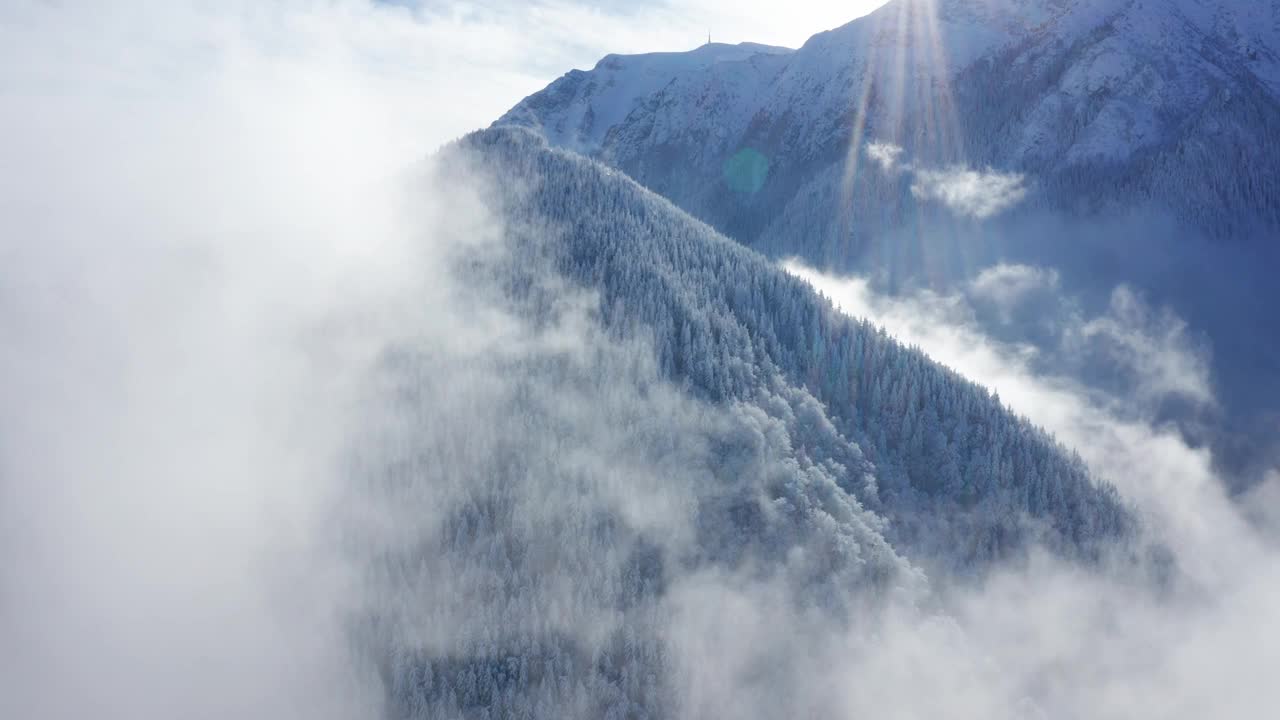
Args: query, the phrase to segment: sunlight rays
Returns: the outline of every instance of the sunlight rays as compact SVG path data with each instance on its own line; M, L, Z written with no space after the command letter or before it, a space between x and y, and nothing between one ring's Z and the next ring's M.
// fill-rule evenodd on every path
M930 74L930 89L921 88L922 92L928 93L931 89L933 102L922 105L931 112L926 116L930 123L928 142L939 150L938 157L950 162L959 160L960 145L959 118L953 103L949 63L944 34L940 31L935 0L919 0L929 10L921 15L928 40L924 48L917 48L918 53L923 50L931 54L926 60L935 71Z
M968 265L964 244L953 241L952 232L938 233L939 228L917 216L902 224L906 231L897 237L854 237L868 226L859 222L859 213L883 218L896 207L893 186L878 192L859 176L866 144L873 141L904 148L913 161L932 167L943 167L964 162L963 134L953 97L950 76L953 69L947 44L946 27L939 17L938 0L899 0L868 16L862 63L855 59L851 77L850 97L854 111L839 196L841 252L860 247L870 251L869 259L895 273L895 264L917 265L931 286L959 277Z
M867 43L867 59L861 73L862 80L852 127L852 135L846 158L840 193L839 214L839 228L842 235L847 238L851 230L853 218L853 197L866 124L868 106L872 89L872 68L876 66L876 58L879 48L876 42Z

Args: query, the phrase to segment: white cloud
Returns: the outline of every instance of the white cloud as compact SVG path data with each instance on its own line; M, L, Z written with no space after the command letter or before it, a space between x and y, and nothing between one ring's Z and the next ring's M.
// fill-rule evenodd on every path
M995 216L1018 204L1027 194L1025 175L1016 173L1006 173L988 169L979 171L962 165L940 168L922 167L913 162L903 162L904 148L888 142L872 141L865 144L865 152L886 174L909 173L912 178L911 192L918 199L940 202L954 213L980 220Z
M970 293L995 303L1005 312L1012 311L1014 305L1031 293L1044 290L1056 291L1059 285L1059 276L1056 270L1047 269L1018 264L999 263L982 270L970 283Z
M1191 332L1186 323L1168 308L1152 309L1139 292L1123 284L1114 288L1105 312L1088 318L1077 302L1063 293L1056 270L1002 262L982 270L965 288L965 297L978 308L993 310L1002 325L1035 324L1040 332L1042 349L1054 355L1057 371L1114 375L1114 382L1122 383L1126 401L1144 409L1156 407L1161 401L1174 397L1204 409L1215 405L1208 346Z
M869 157L880 165L882 170L887 173L897 169L900 157L904 151L902 147L890 143L880 142L871 142L866 145L866 151Z
M1152 310L1138 294L1126 286L1120 286L1113 291L1107 313L1091 320L1074 330L1074 336L1066 339L1078 349L1085 345L1091 345L1103 353L1111 362L1134 370L1135 385L1140 395L1147 399L1170 395L1176 395L1202 405L1213 405L1208 347L1193 341L1185 322L1167 309L1157 312Z
M961 167L954 167L940 170L917 170L910 190L917 198L937 200L958 214L983 219L999 214L1018 203L1026 194L1025 179L1021 174L996 172L991 170L979 171Z

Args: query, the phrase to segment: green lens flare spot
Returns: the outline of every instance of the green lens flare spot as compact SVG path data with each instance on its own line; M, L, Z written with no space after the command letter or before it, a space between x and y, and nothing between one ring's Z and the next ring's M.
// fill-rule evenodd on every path
M766 157L759 152L749 147L740 150L725 162L723 170L725 180L730 189L737 193L753 194L759 191L765 182L770 164Z

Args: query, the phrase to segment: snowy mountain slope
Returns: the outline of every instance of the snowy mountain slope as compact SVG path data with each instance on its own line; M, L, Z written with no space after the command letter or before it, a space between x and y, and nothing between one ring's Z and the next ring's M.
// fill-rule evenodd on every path
M611 332L649 337L661 375L690 386L699 396L715 402L751 400L764 388L785 388L813 398L792 409L800 415L816 412L813 428L830 428L876 468L845 477L840 483L869 507L907 524L919 516L931 555L974 551L954 545L940 508L960 523L967 516L1000 525L1009 539L1026 533L1009 513L1046 520L1044 540L1063 549L1118 533L1127 523L1110 487L1096 482L1071 453L1003 408L988 392L890 339L879 329L847 319L803 283L754 253L735 245L632 182L595 164L554 150L524 132L492 131L470 136L462 146L494 173L534 191L507 196L504 216L541 228L549 221L556 234L523 238L519 254L550 261L568 280L599 294L601 319ZM831 442L803 439L819 457L847 457L819 448ZM960 531L968 540L984 535L980 528L967 527ZM982 563L987 549L956 560ZM1075 498L1059 507L1049 497ZM874 490L863 481L875 474Z
M1059 554L1088 562L1136 537L1136 523L1110 486L1091 477L1077 458L979 388L866 324L847 319L805 284L598 162L550 147L532 132L508 128L478 132L443 150L432 170L450 178L482 176L486 201L503 219L500 246L460 257L469 304L496 299L530 334L512 339L516 352L496 348L451 361L439 348L406 346L387 357L387 402L401 408L406 421L378 446L396 449L388 461L361 466L353 503L384 502L397 517L435 518L373 557L366 582L400 602L366 608L355 623L357 640L376 664L393 715L407 717L687 717L681 678L698 659L669 629L693 593L725 592L729 598L768 594L771 612L810 618L823 633L857 624L890 599L923 600L935 580L969 576L1040 543ZM803 701L803 678L786 673L769 682L777 713ZM468 409L454 422L443 409L464 401ZM769 647L747 651L767 663Z
M731 45L712 43L687 53L655 53L630 56L608 55L589 72L574 70L559 79L536 97L512 110L506 117L508 122L537 128L555 144L588 154L599 149L607 132L618 125L650 96L662 90L673 78L687 73L702 72L718 64L742 61L753 68L758 62L768 66L768 58L791 53L788 49L750 43Z

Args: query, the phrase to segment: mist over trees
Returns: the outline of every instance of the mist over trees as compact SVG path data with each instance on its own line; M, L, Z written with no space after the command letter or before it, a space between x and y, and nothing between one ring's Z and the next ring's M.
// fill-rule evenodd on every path
M471 351L409 346L390 352L383 365L388 394L372 406L398 408L385 436L371 438L351 502L419 520L406 537L365 536L355 547L383 547L368 571L377 597L403 598L403 604L373 606L355 615L355 632L381 676L393 714L406 717L689 717L693 690L681 683L690 663L706 662L670 633L688 593L733 588L836 627L867 626L886 606L927 599L930 580L976 576L1040 547L1089 566L1138 542L1138 525L1115 491L1048 435L1004 408L997 398L870 325L844 316L801 281L598 163L551 148L530 132L505 129L479 132L444 150L430 171L435 178L475 177L504 228L498 245L455 258L475 323L496 311L510 331ZM783 698L801 686L784 673L768 683Z
M548 253L564 275L600 293L600 321L617 333L651 332L659 366L665 374L713 400L747 397L759 383L777 377L814 395L836 429L866 451L878 474L876 494L863 499L905 509L934 502L951 502L957 511L993 502L1006 513L980 512L982 516L1027 514L1050 522L1058 536L1077 546L1123 533L1125 514L1110 488L1090 477L1080 461L1046 435L1008 412L989 392L894 341L881 330L845 317L801 282L755 254L741 249L622 177L606 173L588 162L545 147L539 139L519 131L490 131L465 141L510 176L524 178L533 191L510 211L521 220L552 228L546 238L527 240L537 253ZM850 482L850 492L866 492Z

